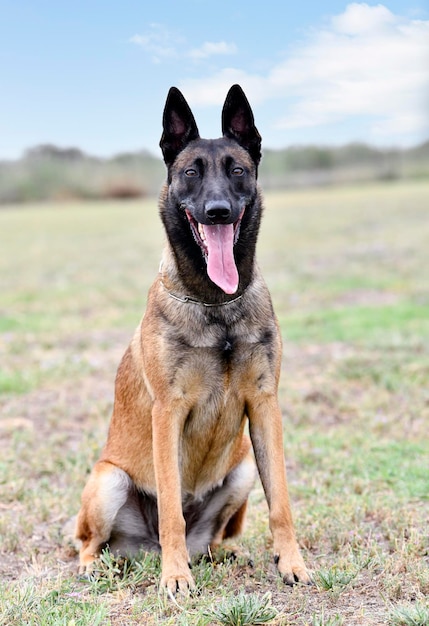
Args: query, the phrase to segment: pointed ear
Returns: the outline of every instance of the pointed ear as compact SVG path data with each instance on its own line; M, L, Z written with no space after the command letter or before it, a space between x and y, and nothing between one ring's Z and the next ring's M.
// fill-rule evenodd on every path
M186 146L192 140L199 138L199 132L193 115L190 108L182 94L176 87L171 87L168 94L163 115L163 133L160 142L160 146L163 154L164 160L167 165L171 165L177 156Z
M222 112L222 132L224 136L233 139L249 152L256 165L258 165L261 158L261 137L254 123L253 113L248 101L241 87L237 84L231 87L227 95Z

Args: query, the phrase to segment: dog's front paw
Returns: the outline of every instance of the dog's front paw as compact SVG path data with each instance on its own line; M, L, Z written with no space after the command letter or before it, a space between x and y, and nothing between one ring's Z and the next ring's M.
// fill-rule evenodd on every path
M195 584L188 565L184 568L173 570L169 568L163 568L160 584L161 588L163 588L167 591L169 595L174 597L178 593L186 594L195 589Z
M303 559L299 551L298 546L296 548L280 552L279 554L275 554L274 560L277 565L278 570L285 584L292 586L298 583L310 585L312 582L311 578L307 570Z

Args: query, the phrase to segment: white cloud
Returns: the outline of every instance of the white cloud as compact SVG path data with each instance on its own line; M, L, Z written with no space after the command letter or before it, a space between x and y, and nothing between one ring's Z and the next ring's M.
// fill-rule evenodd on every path
M192 49L186 55L195 60L205 59L213 55L229 55L237 53L237 46L233 43L227 43L222 41L220 42L205 42L201 47Z
M182 38L169 30L163 24L153 23L145 34L141 35L137 34L130 38L129 42L137 45L141 47L150 54L153 61L157 63L168 58L173 58L177 56L177 46L183 42Z
M345 12L332 18L331 22L334 30L340 32L350 35L355 35L376 30L382 29L388 24L394 23L396 19L389 9L382 5L373 6L363 3L352 3L347 6Z
M151 55L152 60L157 63L165 60L177 58L187 57L197 61L202 60L214 55L229 55L237 53L237 46L233 43L228 43L224 41L216 42L205 41L199 48L187 49L185 39L167 28L163 24L153 23L150 26L148 31L143 34L136 34L129 39L129 42L138 45Z
M401 141L401 137L415 135L425 139L429 133L429 21L414 20L394 14L383 5L372 6L362 3L348 4L343 14L334 16L321 28L311 30L303 41L294 48L283 61L274 65L267 75L251 74L231 67L203 79L183 82L181 86L193 104L220 104L232 82L241 82L252 103L273 102L282 103L283 113L272 124L279 129L296 129L308 127L325 126L367 118L367 141Z

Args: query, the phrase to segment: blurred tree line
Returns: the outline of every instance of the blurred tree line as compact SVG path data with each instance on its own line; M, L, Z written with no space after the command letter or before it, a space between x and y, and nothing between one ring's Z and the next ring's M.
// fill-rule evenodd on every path
M161 160L146 151L119 154L109 158L98 158L87 154L77 148L62 148L48 143L28 149L19 160L0 160L0 205L31 201L81 199L123 199L157 195L165 175L165 167ZM260 170L260 179L265 189L277 189L381 180L389 181L404 178L429 178L429 140L419 146L407 149L380 149L357 143L339 147L308 146L287 148L282 150L265 150Z

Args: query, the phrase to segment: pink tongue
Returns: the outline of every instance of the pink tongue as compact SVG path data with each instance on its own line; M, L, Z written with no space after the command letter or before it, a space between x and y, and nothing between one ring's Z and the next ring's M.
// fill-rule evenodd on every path
M239 278L233 254L234 232L234 228L233 224L219 224L214 226L204 225L205 241L208 249L207 270L208 275L212 281L222 289L226 294L232 294L236 292L238 288Z

